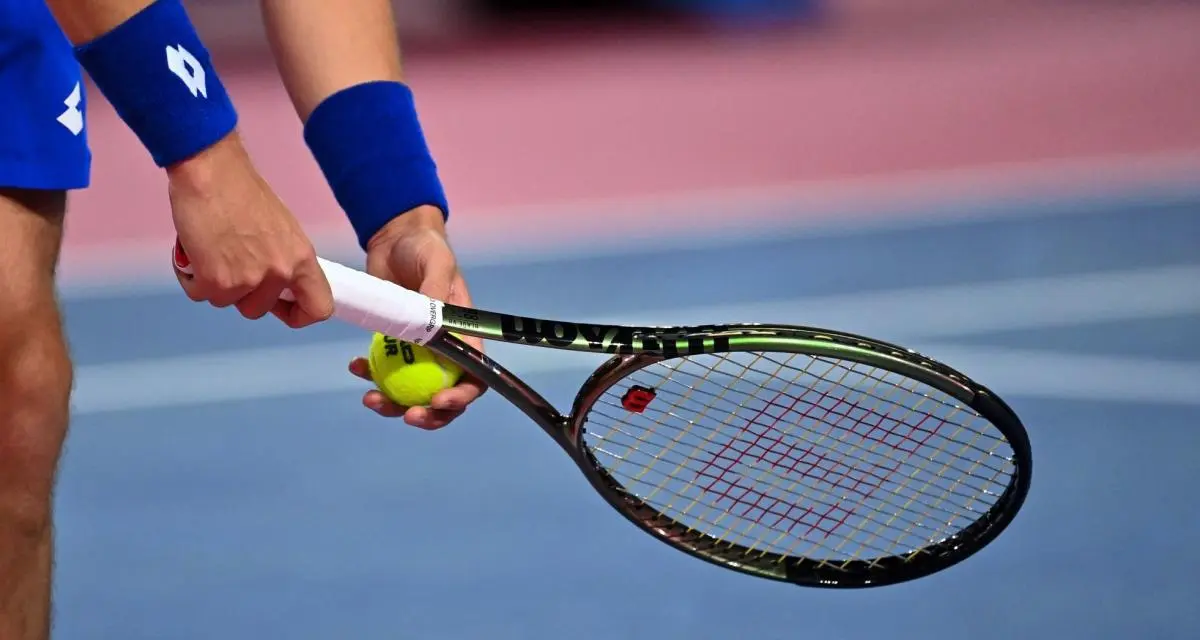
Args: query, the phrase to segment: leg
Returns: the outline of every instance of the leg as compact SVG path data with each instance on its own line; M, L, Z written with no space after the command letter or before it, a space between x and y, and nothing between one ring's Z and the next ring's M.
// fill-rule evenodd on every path
M52 495L61 448L66 435L72 373L55 294L55 272L61 240L67 190L87 187L91 161L85 124L86 95L71 46L43 2L0 2L0 640L47 640L50 635L52 559Z
M4 238L0 259L0 638L7 640L44 640L49 638L52 558L52 493L60 453L67 430L69 396L72 384L72 371L55 293L54 274L59 253L66 196L64 191L31 190L0 188L0 238Z

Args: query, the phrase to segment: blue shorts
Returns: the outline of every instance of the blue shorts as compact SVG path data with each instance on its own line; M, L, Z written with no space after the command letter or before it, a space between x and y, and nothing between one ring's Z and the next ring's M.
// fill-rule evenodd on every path
M0 187L61 190L83 188L89 185L91 157L85 125L85 88L80 67L75 58L73 48L42 0L0 0Z

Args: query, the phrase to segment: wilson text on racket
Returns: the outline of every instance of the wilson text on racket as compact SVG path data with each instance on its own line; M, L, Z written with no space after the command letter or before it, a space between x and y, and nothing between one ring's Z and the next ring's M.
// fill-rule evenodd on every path
M718 335L683 335L662 329L643 327L624 327L541 320L519 316L501 315L500 320L502 338L506 341L534 345L544 342L551 346L564 347L583 342L590 350L612 354L629 355L638 353L672 357L721 352L729 349L729 337ZM697 332L712 333L722 332L725 328L718 326L695 327Z

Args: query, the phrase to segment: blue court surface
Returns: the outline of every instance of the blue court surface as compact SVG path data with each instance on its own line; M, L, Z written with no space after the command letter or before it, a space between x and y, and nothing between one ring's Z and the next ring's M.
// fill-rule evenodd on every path
M67 296L66 311L79 366L73 423L58 493L57 638L252 639L444 638L521 640L700 639L1194 639L1200 637L1200 499L1200 193L1154 193L1067 203L988 204L995 213L949 221L819 233L787 232L694 248L485 263L463 256L477 305L498 310L579 320L620 320L650 323L756 321L828 326L901 342L962 368L1010 400L1030 429L1034 455L1033 486L1026 508L999 541L964 563L927 579L875 590L827 592L753 580L686 557L647 537L610 511L548 438L493 392L450 428L431 434L378 418L358 405L364 385L344 372L347 360L367 346L368 336L334 323L299 332L191 303L175 290ZM598 358L496 344L489 351L562 407Z

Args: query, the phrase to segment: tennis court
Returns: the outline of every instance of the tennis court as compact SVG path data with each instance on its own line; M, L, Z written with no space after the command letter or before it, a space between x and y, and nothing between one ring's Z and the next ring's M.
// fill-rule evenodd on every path
M756 581L677 554L613 514L551 441L507 403L490 393L449 429L429 434L378 418L358 405L363 383L345 372L346 361L366 348L368 336L333 323L298 332L188 302L166 271L171 229L160 172L101 100L88 105L95 184L74 199L64 260L66 314L78 366L73 423L57 497L56 639L292 639L687 640L1195 639L1200 636L1198 594L1200 512L1192 485L1200 480L1200 196L1196 7L1182 3L910 3L846 0L842 19L819 30L703 37L657 30L529 33L529 42L467 42L463 51L411 56L409 66L455 208L452 232L478 306L532 316L657 324L740 321L795 323L844 329L912 346L968 372L1009 400L1029 427L1034 456L1033 491L1012 527L980 554L932 578L878 590L827 592ZM298 123L253 25L253 2L191 2L203 30L224 37L223 75L241 110L247 141L266 177L335 258L348 258L345 222L303 145ZM600 359L492 344L491 354L561 407Z
M570 319L620 319L657 323L756 320L831 326L905 343L959 366L1010 399L1030 430L1034 454L1033 488L1025 511L996 543L963 564L925 580L873 591L825 592L762 582L725 572L672 551L615 517L543 434L498 397L488 395L459 422L438 433L421 432L377 418L357 405L362 385L343 368L368 337L332 324L297 333L193 304L168 287L125 292L73 291L65 307L79 365L76 412L58 494L58 638L454 638L607 640L613 638L884 638L1196 638L1200 627L1193 577L1200 571L1195 455L1200 445L1200 190L1157 190L1092 197L977 202L973 214L932 221L892 214L893 223L712 238L688 247L497 259L466 253L467 275L479 306ZM499 345L490 351L558 404L567 403L596 360Z

